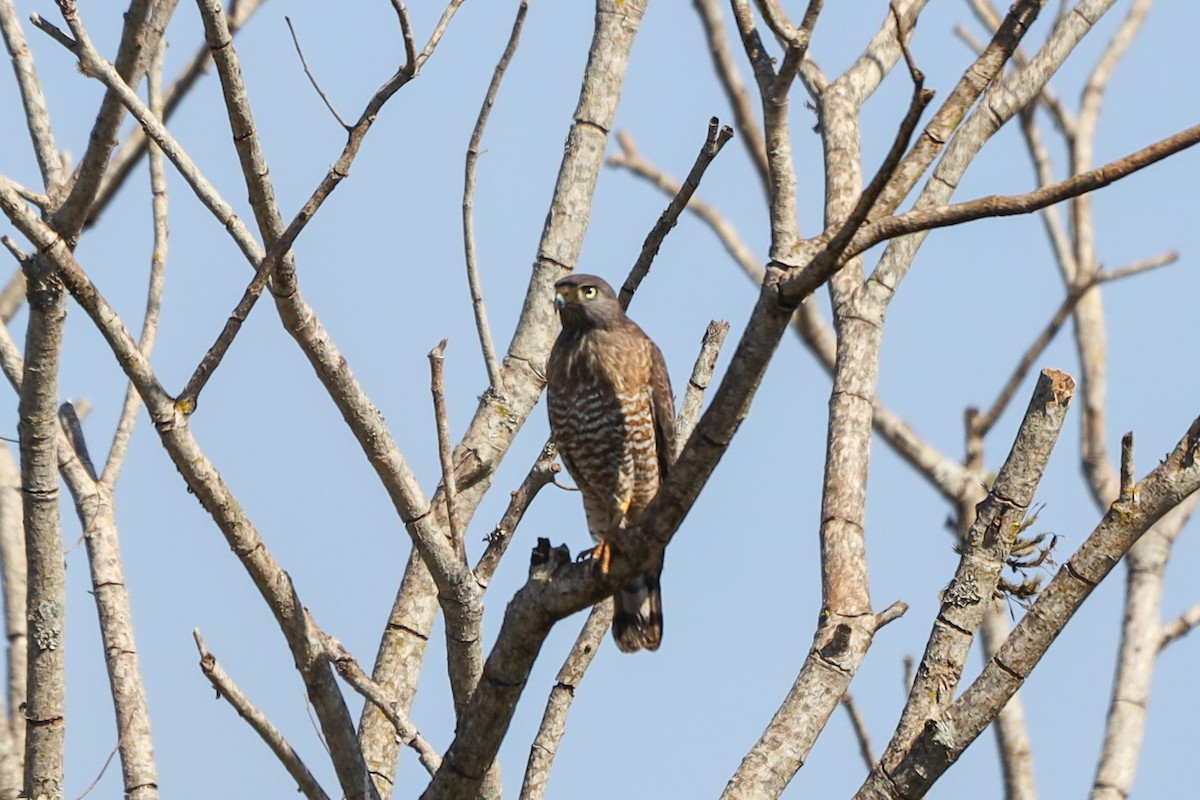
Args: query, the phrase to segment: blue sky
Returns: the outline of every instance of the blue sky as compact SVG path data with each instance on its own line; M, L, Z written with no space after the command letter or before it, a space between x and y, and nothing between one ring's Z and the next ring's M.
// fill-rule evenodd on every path
M799 342L786 338L740 433L669 550L664 580L665 642L658 654L624 657L606 640L578 694L549 787L549 798L715 797L786 694L809 646L820 604L817 531L829 382ZM492 69L508 35L515 3L466 3L422 74L387 104L349 176L295 245L302 289L384 415L428 494L439 478L425 354L444 336L450 421L457 440L486 384L465 282L460 224L463 155ZM335 784L281 635L223 539L185 488L143 417L119 488L117 513L164 794L179 798L292 796L292 781L201 675L190 631L198 626L224 667L283 730L331 792ZM361 453L269 306L258 307L192 417L194 430L320 624L369 666L409 550L409 540ZM963 408L989 404L1011 367L1062 300L1061 284L1038 219L1008 218L933 233L889 310L878 391L885 403L945 453L961 454ZM1200 243L1192 189L1200 178L1200 156L1189 151L1096 195L1099 260L1114 268L1176 248L1178 264L1104 288L1110 331L1110 450L1126 429L1136 431L1139 475L1172 446L1200 410L1194 343ZM475 208L480 264L494 335L502 350L515 324L574 107L592 25L588 4L535 2L482 144ZM290 217L341 151L344 135L303 76L283 15L292 17L310 65L345 118L353 118L402 57L389 3L355 4L351 13L313 2L269 2L236 41L281 207ZM881 632L851 688L879 750L886 742L904 701L902 657L921 655L939 597L957 562L943 524L951 509L879 441L870 472L867 536L874 605L906 600L909 614ZM1023 691L1040 791L1047 797L1081 796L1092 784L1121 617L1122 575L1113 573L1061 636ZM690 168L711 115L731 122L690 5L655 3L639 33L616 127L633 135L644 155L678 177ZM236 248L175 175L171 175L171 242L161 335L152 361L168 387L181 387L242 292L248 270ZM707 229L686 216L668 239L629 312L662 347L680 393L708 320L729 319L733 345L756 294ZM1095 146L1100 164L1196 123L1194 32L1200 15L1192 3L1159 3L1110 84ZM68 796L79 795L116 744L83 547L68 551ZM1193 682L1200 646L1194 637L1175 644L1160 659L1136 793L1167 797L1180 779L1184 743L1200 735L1200 699ZM140 323L150 246L144 169L79 245L79 259L130 326ZM666 199L626 173L604 170L579 268L621 281ZM94 454L105 450L122 401L124 378L84 314L71 308L60 391L94 405L85 427ZM249 217L216 79L206 77L170 123L176 136L230 202ZM494 638L506 600L524 580L526 548L542 535L580 549L588 542L578 495L547 489L532 508L488 595L486 634ZM1039 529L1061 533L1060 560L1079 545L1098 519L1080 475L1075 407L1039 492ZM101 91L60 47L27 28L61 147L81 155ZM721 210L764 261L768 232L758 183L736 139L711 166L698 195ZM553 677L584 619L582 615L560 623L546 644L501 753L505 784L514 798ZM838 710L785 797L851 795L865 774L846 717ZM929 85L944 97L972 56L951 29L972 22L965 3L931 3L911 47ZM886 3L827 4L811 52L833 76L858 56L885 13ZM969 170L955 200L1032 189L1030 164L1015 130L1003 131ZM540 406L525 425L467 535L477 552L548 433ZM814 118L799 87L792 105L802 233L819 232L823 191ZM439 751L453 736L439 622L411 718ZM936 785L931 797L1002 797L990 732ZM864 109L864 151L868 172L883 158L911 88L898 71ZM1167 575L1164 616L1195 604L1196 535L1185 530ZM0 173L37 187L37 171L23 126L13 112L0 127ZM1120 3L1053 83L1069 105L1127 3ZM194 5L182 4L169 30L168 76L189 57L202 36ZM991 469L1002 463L1033 382L1028 381L986 444ZM102 52L114 53L120 14L87 2L81 12ZM1038 363L1079 375L1067 330ZM418 764L404 755L397 797L415 796L425 784ZM411 4L419 46L441 11L437 4ZM121 774L114 763L94 796L117 796ZM0 80L0 108L18 107L9 71ZM59 19L52 2L23 2L18 10ZM0 393L0 408L15 425L16 397ZM1031 35L1044 37L1053 7ZM68 513L66 543L78 537Z

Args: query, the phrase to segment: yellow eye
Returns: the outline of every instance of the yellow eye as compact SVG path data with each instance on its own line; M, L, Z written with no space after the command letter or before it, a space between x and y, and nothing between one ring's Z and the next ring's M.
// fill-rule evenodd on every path
M590 300L595 298L598 293L597 287L592 285L581 287L581 294L584 299Z

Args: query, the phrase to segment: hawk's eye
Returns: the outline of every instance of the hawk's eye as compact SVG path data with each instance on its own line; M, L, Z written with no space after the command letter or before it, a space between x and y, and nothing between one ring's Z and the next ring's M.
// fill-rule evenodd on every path
M582 287L581 294L584 299L590 300L595 298L598 293L597 287L592 285Z

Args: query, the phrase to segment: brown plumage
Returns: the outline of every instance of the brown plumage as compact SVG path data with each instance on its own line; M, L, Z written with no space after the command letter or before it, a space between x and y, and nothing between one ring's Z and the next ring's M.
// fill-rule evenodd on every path
M547 390L550 425L558 452L582 494L590 534L597 544L592 557L607 571L608 556L655 495L674 458L675 439L674 403L666 366L660 350L624 312L611 286L596 276L576 274L557 282L555 300L563 328L551 351L547 369ZM663 566L661 557L649 570L616 594L613 633L618 647L625 652L658 649L662 634L660 578Z

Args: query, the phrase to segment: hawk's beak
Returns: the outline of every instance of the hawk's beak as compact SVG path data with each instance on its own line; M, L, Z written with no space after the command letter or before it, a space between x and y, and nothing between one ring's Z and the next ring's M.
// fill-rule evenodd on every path
M568 295L570 290L565 288L559 290L555 297L554 302L556 309L560 311L566 307L569 303Z

